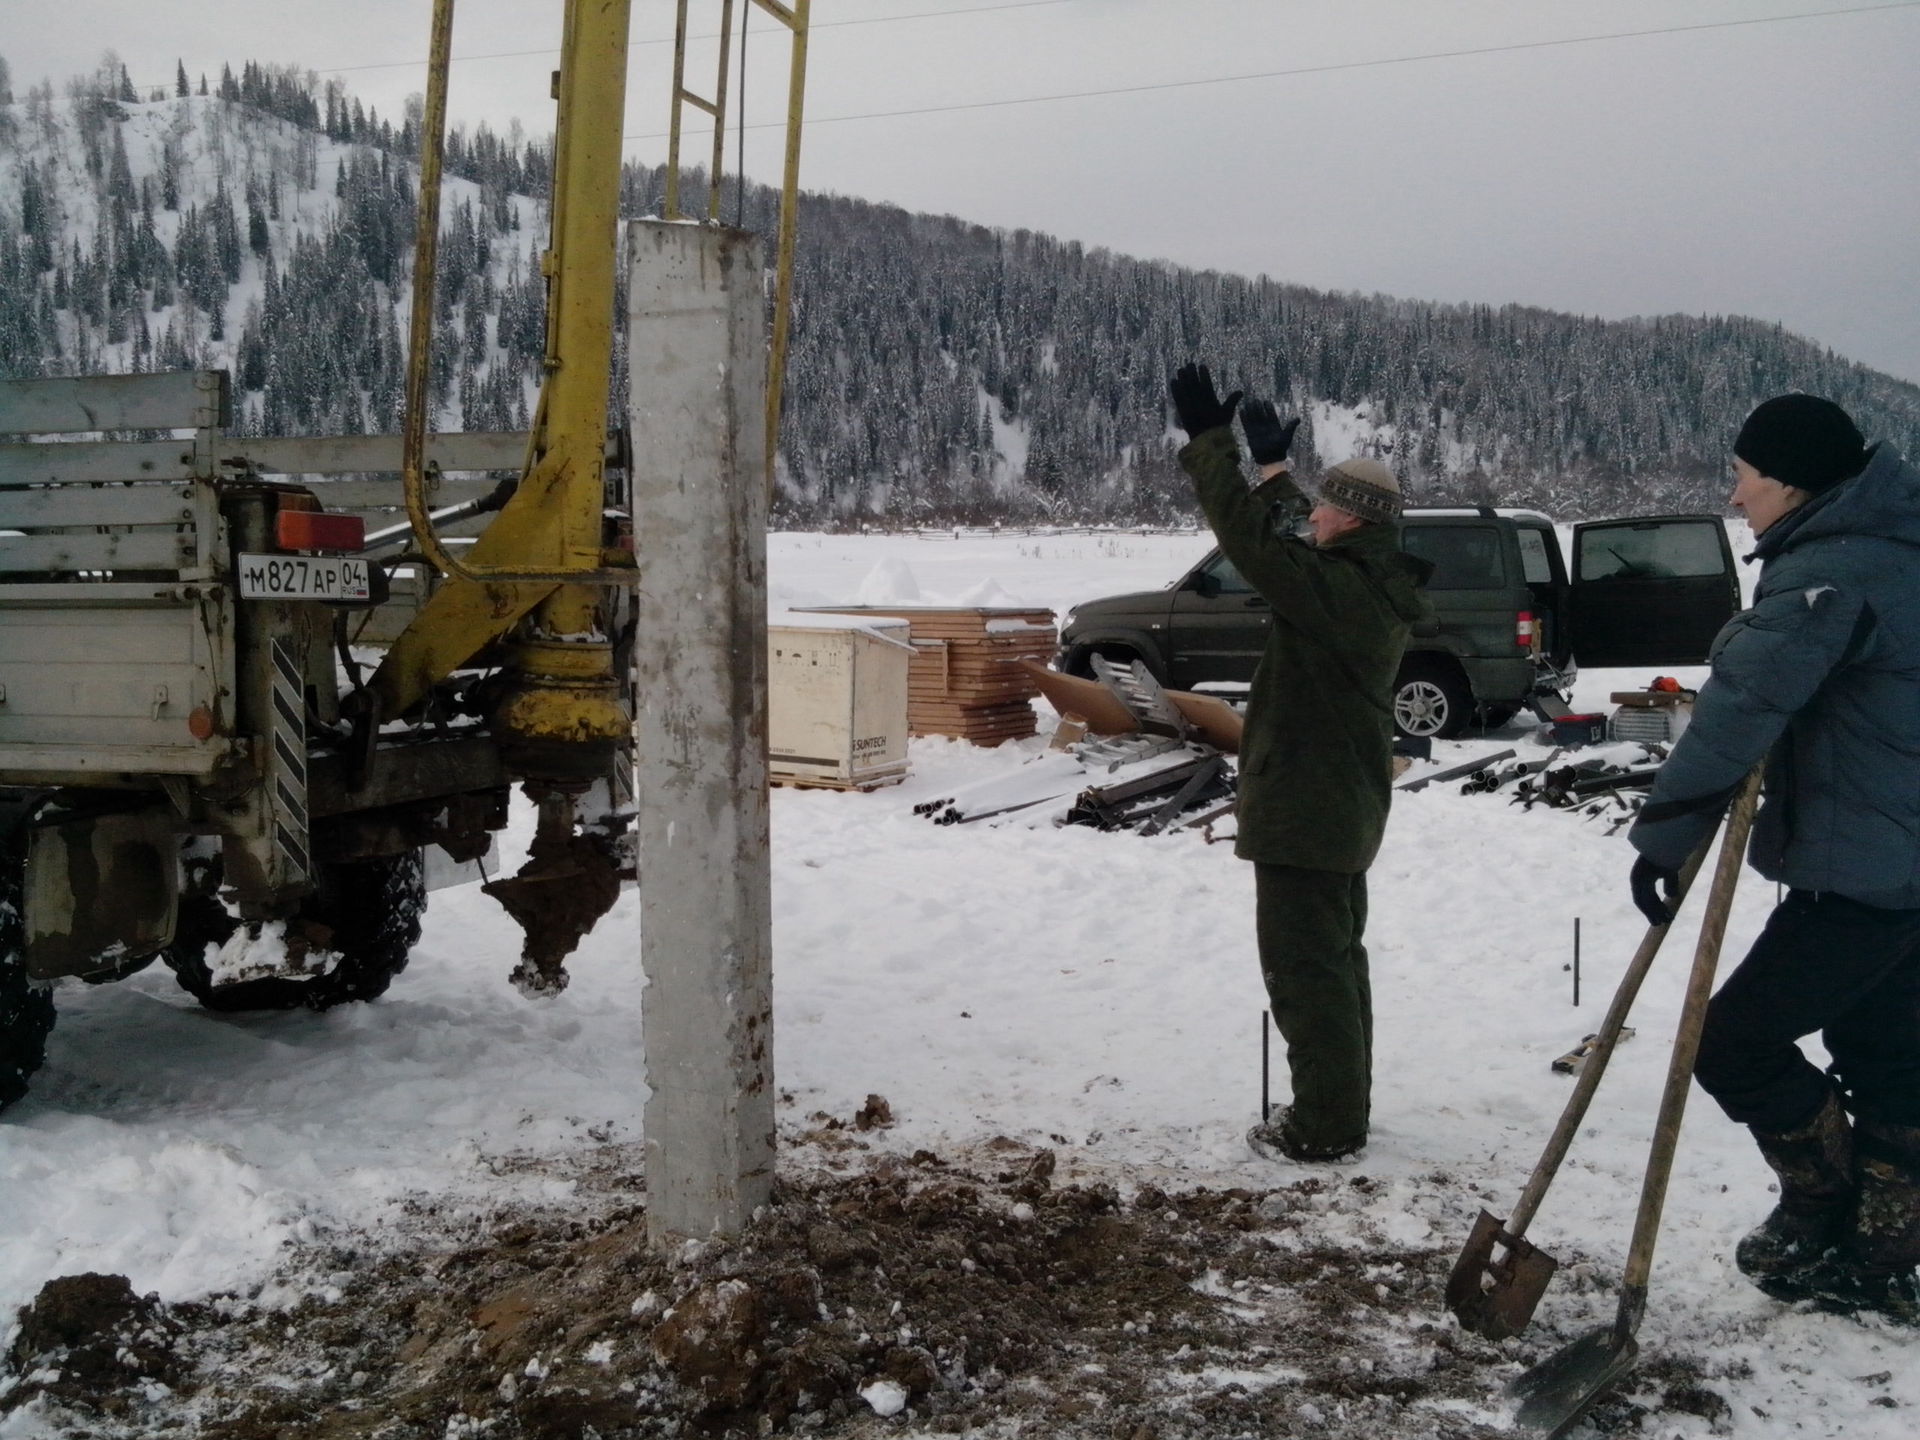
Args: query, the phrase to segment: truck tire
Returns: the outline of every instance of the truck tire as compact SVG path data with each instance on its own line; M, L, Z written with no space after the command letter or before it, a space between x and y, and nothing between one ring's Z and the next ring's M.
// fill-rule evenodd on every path
M1394 726L1400 735L1418 738L1454 738L1465 728L1475 711L1471 690L1457 666L1442 660L1422 658L1405 661L1396 679L1392 699Z
M10 843L0 848L0 1110L26 1095L29 1077L43 1064L47 1039L54 1026L56 1015L51 988L32 985L25 969L22 894L24 859Z
M398 856L324 866L315 916L334 928L333 945L344 957L332 972L309 983L309 1006L320 1010L342 1003L377 999L405 967L422 933L422 921L427 905L423 852L417 848Z
M419 939L426 900L423 854L417 849L395 856L323 866L318 890L301 905L301 916L332 928L330 947L342 955L334 970L310 980L273 977L215 986L206 959L207 946L224 944L239 923L212 894L182 898L174 944L162 954L178 983L207 1008L221 1012L305 1008L321 1010L346 1002L377 999L406 966L412 947Z

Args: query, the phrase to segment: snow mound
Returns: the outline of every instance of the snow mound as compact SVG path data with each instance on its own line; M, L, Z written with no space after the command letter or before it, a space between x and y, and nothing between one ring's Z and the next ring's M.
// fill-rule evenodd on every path
M875 565L862 582L856 594L855 603L866 605L894 605L920 603L923 597L912 567L897 557L888 557Z
M1017 606L1023 603L1009 592L993 577L987 577L958 596L953 603L968 607L1006 607Z
M340 954L301 943L289 944L285 921L269 921L255 928L240 924L223 944L208 944L206 956L211 984L216 986L241 983L272 976L315 976L328 973L340 962Z

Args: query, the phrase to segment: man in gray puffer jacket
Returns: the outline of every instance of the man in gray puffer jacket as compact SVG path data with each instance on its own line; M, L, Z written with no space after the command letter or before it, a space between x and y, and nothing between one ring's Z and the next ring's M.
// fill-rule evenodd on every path
M1748 1125L1781 1185L1776 1210L1736 1248L1737 1264L1767 1294L1845 1311L1872 1309L1920 1324L1920 916L1920 473L1884 443L1868 449L1850 418L1832 402L1796 393L1766 401L1750 415L1736 442L1734 505L1745 512L1763 565L1753 607L1733 619L1713 644L1710 678L1630 837L1639 854L1632 877L1635 901L1655 924L1665 920L1676 874L1752 767L1766 760L1764 799L1748 855L1755 869L1789 888L1747 957L1712 999L1694 1075L1731 1118ZM1805 1059L1796 1042L1818 1030L1834 1062L1825 1074Z

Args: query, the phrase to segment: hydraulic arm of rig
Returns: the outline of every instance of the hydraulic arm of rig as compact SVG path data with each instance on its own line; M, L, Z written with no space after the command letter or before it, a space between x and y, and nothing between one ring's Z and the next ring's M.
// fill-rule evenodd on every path
M357 723L370 741L385 721L414 714L449 675L484 654L499 667L484 685L481 707L508 770L537 803L539 819L531 856L520 873L488 887L527 932L517 983L540 992L565 985L564 960L618 894L616 841L628 822L610 788L633 723L614 644L624 606L621 588L636 576L631 553L609 544L605 464L629 5L605 0L568 0L556 94L559 107L553 165L551 244L542 261L549 292L544 374L523 481L478 542L458 559L438 540L426 507L425 443L452 0L436 0L424 130L403 461L408 511L419 547L444 577L362 690ZM582 806L597 783L608 800L592 814Z
M630 821L631 668L627 656L637 570L633 551L609 528L608 507L623 508L626 496L608 496L606 467L630 0L566 0L553 161L551 243L542 261L548 287L545 372L521 483L479 541L458 557L437 538L427 504L428 380L453 0L436 0L424 121L403 460L407 508L419 549L440 574L431 596L356 698L356 720L368 756L383 723L417 716L454 672L483 661L497 665L477 697L506 767L538 805L538 826L529 859L518 874L487 886L527 933L516 982L539 993L565 986L563 962L617 897L621 843ZM768 456L774 454L790 284L809 1L751 0L792 32L793 51L769 389ZM679 0L668 218L678 215L678 141L683 103L705 110L715 123L709 211L716 209L733 0L721 0L719 86L711 101L696 96L684 85L688 0Z

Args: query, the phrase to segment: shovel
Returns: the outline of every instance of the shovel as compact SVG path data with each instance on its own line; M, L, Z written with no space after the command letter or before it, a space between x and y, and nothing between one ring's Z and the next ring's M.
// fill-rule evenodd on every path
M1576 1086L1509 1219L1503 1221L1482 1209L1452 1270L1445 1291L1445 1303L1464 1329L1490 1340L1508 1339L1526 1328L1559 1263L1524 1239L1525 1232L1571 1146L1621 1035L1630 1009L1671 925L1650 926L1628 966L1582 1066ZM1683 902L1714 840L1710 832L1682 866L1674 907Z
M1652 1142L1615 1321L1576 1340L1516 1379L1508 1393L1520 1403L1516 1418L1521 1427L1546 1433L1549 1440L1564 1436L1613 1385L1633 1368L1639 1352L1636 1333L1645 1311L1655 1243L1719 953L1758 798L1760 778L1758 770L1743 784L1728 820L1688 984Z

